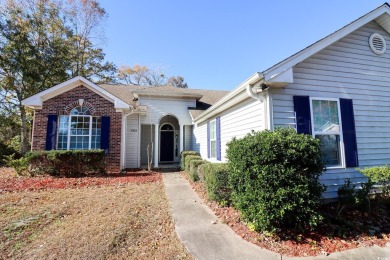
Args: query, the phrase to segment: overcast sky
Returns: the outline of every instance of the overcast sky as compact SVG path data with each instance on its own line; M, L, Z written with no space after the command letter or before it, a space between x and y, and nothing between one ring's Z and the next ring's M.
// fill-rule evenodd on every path
M106 44L104 48L107 60L111 61L118 65L131 65L138 64L162 68L166 75L182 75L186 80L190 88L215 89L231 90L255 72L264 70L342 27L384 3L383 1L369 0L328 0L324 1L308 0L271 1L250 0L246 1L198 0L100 0L109 15L105 26Z

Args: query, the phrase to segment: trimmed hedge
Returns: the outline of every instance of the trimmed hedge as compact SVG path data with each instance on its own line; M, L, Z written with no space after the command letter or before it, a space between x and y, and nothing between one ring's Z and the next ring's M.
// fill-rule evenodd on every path
M231 190L229 187L228 168L227 164L221 163L208 163L201 166L204 173L204 181L207 193L210 200L216 201L222 205L229 205L231 200L230 196L231 194Z
M30 160L30 165L29 172L34 175L37 174L44 174L46 173L57 176L78 176L94 174L105 174L105 154L104 150L82 150L60 151L53 150L51 151L44 151L32 152L29 154Z
M187 155L185 159L185 172L190 173L190 162L193 160L201 160L202 158L201 156L195 155Z
M198 169L198 165L199 166L206 163L207 162L201 159L193 159L195 160L191 160L190 164L190 168L189 177L193 182L199 181Z
M390 166L386 165L382 166L369 167L362 169L358 168L357 170L363 174L368 178L369 182L372 182L376 184L381 192L382 197L389 197L390 195Z
M321 146L318 140L309 135L297 134L293 128L279 128L273 132L269 131L253 132L242 139L233 139L228 145L227 155L229 168L229 183L232 190L232 202L235 207L240 210L244 219L257 230L274 232L286 227L301 229L306 226L314 228L321 222L322 217L318 212L318 208L321 203L322 194L325 190L324 186L320 184L319 177L325 169L321 156Z
M200 153L196 151L182 151L181 154L181 165L180 163L181 170L185 170L185 160L186 156L191 155L195 155L200 156Z
M199 181L204 183L205 179L205 165L211 163L209 162L205 160L204 159L204 164L199 165L198 167L198 171L197 171L199 179Z
M76 150L66 151L52 150L50 151L35 151L27 153L24 157L10 161L9 160L9 165L15 168L19 175L27 170L30 175L38 175L47 174L57 176L81 176L93 174L105 174L105 154L104 150Z

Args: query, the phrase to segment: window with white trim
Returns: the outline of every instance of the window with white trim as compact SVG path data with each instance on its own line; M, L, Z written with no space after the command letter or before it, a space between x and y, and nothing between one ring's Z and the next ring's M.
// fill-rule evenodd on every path
M339 167L343 165L343 152L341 147L342 139L341 119L340 114L339 99L323 99L311 98L312 124L312 132L314 137L320 140L322 148L322 157L324 164L328 167Z
M98 149L100 148L101 130L101 117L93 117L87 107L76 107L71 110L70 115L63 115L59 116L58 134L57 143L57 150L81 150Z
M209 123L210 131L210 158L216 158L216 120L214 120Z

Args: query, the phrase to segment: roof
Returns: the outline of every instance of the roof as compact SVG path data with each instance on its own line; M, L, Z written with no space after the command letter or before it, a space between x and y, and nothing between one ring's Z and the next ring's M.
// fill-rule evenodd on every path
M82 85L106 99L114 103L114 107L118 109L129 109L129 104L125 102L121 99L107 91L99 86L84 78L80 76L78 76L45 90L38 93L23 100L22 99L22 104L29 107L36 108L41 108L44 101L58 95L70 90L81 85Z
M183 97L194 98L197 100L197 104L195 108L190 108L190 113L193 119L210 107L218 101L227 94L229 93L229 91L211 90L197 89L179 88L168 85L162 86L157 86L153 87L147 86L125 85L121 84L101 84L100 87L129 104L129 105L133 105L133 98L144 95L160 96L161 97L165 96L174 97Z
M243 93L248 85L261 84L266 84L271 87L284 87L293 82L293 77L292 68L296 65L327 47L368 23L375 20L383 29L390 33L390 5L384 2L384 4L359 18L331 34L316 42L282 61L262 72L257 72L252 76L240 84L227 95L212 106L198 115L195 120L198 124L208 119L221 111L222 109L226 109L240 102L240 99L234 98Z

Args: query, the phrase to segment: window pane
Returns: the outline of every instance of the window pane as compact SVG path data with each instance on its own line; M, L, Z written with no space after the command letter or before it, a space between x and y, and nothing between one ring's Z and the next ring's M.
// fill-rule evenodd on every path
M316 135L316 138L320 140L322 148L322 159L326 166L336 166L341 165L340 152L340 136L338 135Z
M215 158L216 156L216 141L211 141L210 144L210 157Z
M216 138L216 125L215 121L211 121L213 122L210 122L210 140L215 140Z
M340 132L339 119L337 101L319 100L312 100L313 115L314 127L314 131L319 132Z
M60 115L59 118L58 132L57 147L58 150L65 150L67 149L68 131L69 120L69 116L65 115Z

